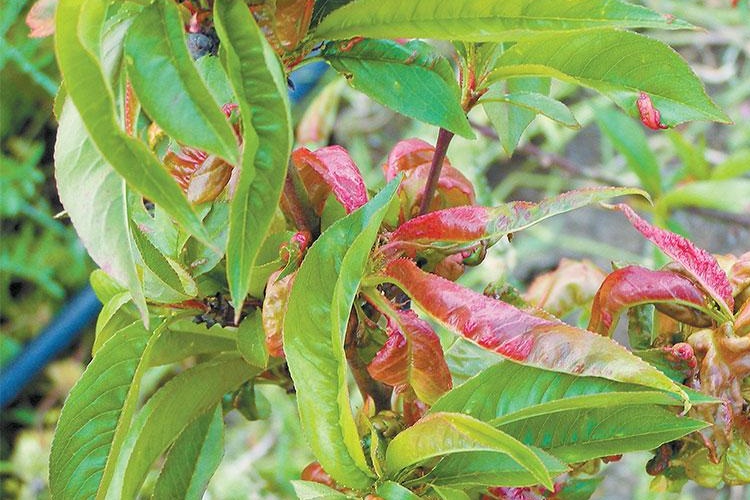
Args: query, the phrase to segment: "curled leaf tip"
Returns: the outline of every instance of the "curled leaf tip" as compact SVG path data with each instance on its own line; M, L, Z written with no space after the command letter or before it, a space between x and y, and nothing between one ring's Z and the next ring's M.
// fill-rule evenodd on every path
M661 123L661 118L660 113L654 106L649 95L645 92L641 92L636 102L640 117L642 123L647 127L654 130L667 129L669 127Z

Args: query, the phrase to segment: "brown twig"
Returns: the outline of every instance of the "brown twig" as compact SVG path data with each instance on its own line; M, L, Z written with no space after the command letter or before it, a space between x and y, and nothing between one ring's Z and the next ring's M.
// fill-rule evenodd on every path
M454 133L440 127L434 153L430 167L428 178L422 193L422 199L420 204L419 215L423 215L428 212L431 203L437 188L442 168L449 144L454 136Z

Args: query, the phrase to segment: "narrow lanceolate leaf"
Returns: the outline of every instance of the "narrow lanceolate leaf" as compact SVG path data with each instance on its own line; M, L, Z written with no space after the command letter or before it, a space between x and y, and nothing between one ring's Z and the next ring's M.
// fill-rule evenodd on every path
M210 238L179 187L144 143L126 135L119 125L113 94L104 77L100 63L82 43L78 36L78 25L84 8L97 7L97 2L86 2L82 0L61 0L57 8L55 46L58 64L65 80L65 89L81 115L82 120L93 142L106 161L123 177L132 188L162 208L190 233L210 245Z
M571 112L564 104L544 94L532 92L515 92L501 95L496 97L490 96L483 98L480 102L484 103L489 101L509 104L515 106L524 108L529 110L536 114L541 114L565 126L573 128L580 128L580 125Z
M614 197L631 194L647 196L644 191L634 188L589 188L572 191L535 203L520 201L511 202L494 208L471 206L456 207L429 213L406 222L394 232L388 245L384 249L401 251L412 257L420 249L447 247L460 248L486 240L494 242L506 235L529 227L547 218Z
M313 152L306 148L298 148L292 155L292 161L300 176L313 208L319 216L322 212L329 194L333 194L345 209L346 213L350 213L368 202L367 190L361 173L347 151L340 146L335 145L318 149Z
M378 102L402 114L451 131L464 137L473 138L474 134L460 102L460 91L455 74L448 60L441 56L427 43L415 39L402 45L394 40L356 39L350 41L330 43L323 48L322 55L337 71L345 75L350 85L366 94Z
M386 453L386 464L389 474L393 475L408 467L438 456L474 451L490 451L506 454L532 474L538 482L550 488L553 480L543 461L529 448L510 436L485 423L463 414L455 413L434 413L423 418L411 427L397 435L388 446Z
M447 328L486 349L523 364L575 375L597 376L622 382L637 384L677 394L686 399L683 391L660 372L634 356L621 346L608 338L568 325L557 320L534 316L510 305L475 292L435 275L423 272L411 260L399 259L388 264L382 272L384 279L397 285L426 313Z
M658 199L656 206L671 210L682 207L698 207L724 211L741 215L750 215L750 178L737 178L721 180L709 180L690 182L675 187Z
M316 456L325 470L339 483L356 488L368 488L373 481L373 476L366 462L349 404L344 347L344 338L350 311L381 223L394 197L398 184L396 179L363 207L330 226L310 248L297 274L289 299L284 330L284 349L288 365L296 388L302 427Z
M631 116L640 117L637 102L642 92L649 96L664 125L671 126L690 120L708 120L726 123L730 120L708 97L700 81L683 59L668 46L661 42L642 35L626 31L593 29L579 32L546 34L520 41L498 58L495 69L490 75L490 81L523 76L552 77L594 89L610 98Z
M577 30L595 27L645 27L667 29L690 28L690 24L664 16L645 8L616 0L489 0L481 2L470 0L454 0L448 3L440 0L413 0L409 2L398 0L360 0L338 9L325 18L314 33L318 40L333 39L344 39L360 36L375 38L425 38L457 40L478 42L499 41L511 41L543 31Z
M635 405L616 408L596 408L580 412L556 415L553 419L546 415L524 419L500 426L499 429L517 438L528 445L542 448L566 463L574 463L601 457L636 451L651 450L666 442L672 441L707 426L705 422L676 415L672 412L660 407L643 405Z
M171 448L154 487L153 500L167 500L175 498L183 498L187 500L200 500L211 477L220 463L224 453L223 444L224 425L222 408L219 404L214 410L210 410L193 422L184 430Z
M686 272L706 290L717 303L721 311L729 321L732 317L734 302L731 285L726 274L721 268L715 258L708 252L696 246L686 238L666 230L655 227L636 214L628 205L618 204L614 208L624 213L634 227L644 236L670 257L683 266Z
M182 143L222 157L232 164L237 164L239 160L237 141L234 133L221 108L224 103L216 103L208 88L199 75L186 45L184 24L177 6L170 0L158 0L142 10L135 20L127 35L125 48L128 76L144 110L166 133Z
M386 498L390 500L420 500L420 497L410 490L398 483L391 481L386 481L379 485L375 493L382 498Z
M508 94L531 93L547 96L550 90L550 78L545 78L528 77L511 79L506 82L497 82L489 86L489 89L484 98L480 101L485 112L497 134L503 148L508 156L512 155L520 140L522 135L538 113L534 110L513 105L506 105L500 102L493 101L494 98L500 98Z
M83 119L69 99L64 106L60 117L55 149L55 175L60 199L87 251L97 265L120 284L126 288L143 316L148 315L141 281L136 268L136 257L133 251L133 243L129 225L127 199L124 181L99 153L84 126Z
M227 274L232 300L238 312L250 288L251 271L265 236L269 229L281 195L292 142L291 121L285 79L280 63L255 22L245 2L238 0L215 2L214 20L222 43L225 65L240 106L240 114L243 121L243 148L240 177L230 206L229 229L227 248Z
M465 413L481 420L496 423L504 423L534 416L580 411L593 407L612 407L636 404L681 405L682 401L672 393L652 391L641 385L623 383L598 377L588 377L542 369L509 361L502 361L482 371L445 395L431 408L431 412L447 411Z
M135 441L123 478L123 489L119 498L134 498L139 490L148 471L154 462L178 437L195 419L219 403L226 392L233 390L257 374L257 370L252 368L237 354L227 354L195 366L181 373L160 388L155 395L150 398L142 410L146 416L145 423Z
M594 298L588 330L609 336L617 324L620 314L627 309L642 304L657 304L662 303L678 305L688 308L685 312L692 310L697 319L706 318L710 326L712 312L709 298L688 278L670 271L655 271L637 266L627 266L613 272L605 279ZM695 321L686 321L691 325ZM703 324L695 326L709 326Z
M430 325L419 317L412 311L391 311L387 328L389 337L385 344L378 352L366 369L374 379L395 387L411 387L419 399L431 405L443 394L451 388L451 375L445 360L439 338Z
M54 498L103 498L112 479L116 461L129 427L137 403L141 378L147 366L150 346L159 333L152 334L137 323L121 331L101 348L71 392L64 405L54 438L50 459L50 491Z
M293 480L291 482L294 489L295 493L300 500L343 500L350 499L353 498L328 486L320 483L309 481Z

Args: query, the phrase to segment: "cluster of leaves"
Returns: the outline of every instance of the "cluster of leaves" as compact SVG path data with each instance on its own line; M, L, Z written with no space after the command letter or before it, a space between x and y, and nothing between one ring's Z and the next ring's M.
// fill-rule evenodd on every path
M658 271L630 267L645 290L617 289L634 281L613 273L594 302L589 329L574 327L505 293L480 294L455 283L466 267L480 265L488 247L547 218L621 195L649 195L638 188L586 188L535 203L513 202L494 207L476 206L474 187L444 156L454 134L474 137L466 112L480 105L496 123L503 146L510 152L537 113L574 126L576 120L565 105L549 96L550 77L594 89L651 128L670 127L687 120L727 121L685 62L665 44L633 32L631 28L688 29L690 24L619 0L450 2L432 0L282 1L247 4L241 0L207 2L59 0L54 42L65 85L60 95L56 169L60 197L87 250L101 268L91 279L105 305L98 322L93 361L66 401L55 436L50 463L50 488L56 497L136 497L154 463L167 455L151 493L158 498L199 495L220 461L224 412L236 409L252 420L259 416L255 384L272 382L296 394L303 431L319 463L310 464L294 487L300 498L479 498L526 492L564 499L576 487L576 464L659 447L704 429L716 458L738 455L729 442L744 442L730 425L718 428L679 413L691 408L712 422L716 406L741 417L746 349L742 336L747 307L734 310L729 280L712 257L676 235L655 229L624 205L618 205L638 230L673 257L680 270ZM407 116L440 127L435 147L412 138L396 143L384 166L386 186L372 195L348 152L339 146L295 150L285 77L295 66L322 57L356 89ZM670 376L670 361L692 362L682 344L636 355L606 336L622 308L654 302L669 316L707 329L693 350L707 367L694 382ZM154 392L141 390L148 368L171 364L185 367ZM424 38L453 40L458 79L451 61ZM350 375L361 393L350 394ZM653 296L651 282L664 283Z

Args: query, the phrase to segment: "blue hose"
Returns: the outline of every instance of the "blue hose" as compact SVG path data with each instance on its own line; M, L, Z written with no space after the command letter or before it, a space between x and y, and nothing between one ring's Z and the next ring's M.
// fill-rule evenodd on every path
M65 305L47 327L35 338L27 344L22 352L0 374L0 407L3 408L14 400L30 380L63 350L72 344L82 331L96 316L101 308L101 304L89 285Z
M24 349L0 374L0 408L4 408L11 403L30 381L37 374L64 349L71 345L81 332L98 314L101 309L101 304L89 285L72 299L37 337L26 345ZM292 102L299 102L313 89L327 68L326 64L321 62L308 65L293 73L294 90L289 91Z

